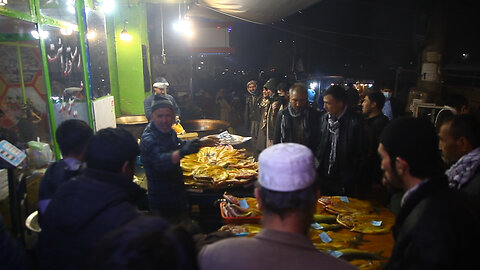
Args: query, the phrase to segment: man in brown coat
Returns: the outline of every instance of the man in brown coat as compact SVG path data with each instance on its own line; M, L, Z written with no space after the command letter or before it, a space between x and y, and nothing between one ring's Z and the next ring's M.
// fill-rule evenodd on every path
M250 137L251 135L255 141L258 132L259 120L259 115L257 103L260 98L260 96L258 92L257 81L253 80L247 83L247 90L248 94L247 94L245 102L244 119L244 124L246 128L250 131Z

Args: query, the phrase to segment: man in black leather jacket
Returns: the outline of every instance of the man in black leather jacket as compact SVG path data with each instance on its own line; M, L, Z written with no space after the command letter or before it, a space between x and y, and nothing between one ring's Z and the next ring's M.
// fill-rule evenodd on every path
M347 106L347 95L344 88L337 85L328 88L324 94L324 107L327 112L320 118L320 142L317 148L316 155L319 162L318 172L320 183L320 190L323 195L340 195L355 196L358 183L363 183L360 178L362 174L361 170L364 165L366 153L366 139L362 115L358 114Z

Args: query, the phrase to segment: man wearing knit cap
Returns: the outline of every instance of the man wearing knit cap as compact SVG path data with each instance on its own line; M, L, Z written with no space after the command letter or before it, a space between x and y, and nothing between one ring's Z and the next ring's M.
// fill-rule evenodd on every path
M273 145L265 150L259 155L259 177L255 193L259 209L263 212L262 223L262 230L252 238L241 237L225 239L204 247L199 254L200 269L227 269L231 270L244 269L356 269L345 262L317 250L308 237L308 233L315 209L317 195L315 182L316 174L313 154L306 146L291 143Z
M262 93L263 97L258 100L259 116L259 125L256 146L257 154L263 150L267 147L273 144L275 124L274 119L275 110L272 106L274 102L274 96L276 91L277 81L275 78L271 78L264 84Z
M212 146L219 142L217 138L211 136L205 137L199 140L183 141L178 138L175 131L171 127L175 120L174 107L172 103L166 98L162 96L156 96L151 106L151 120L143 132L141 139L141 160L144 166L147 179L149 207L152 212L157 213L168 219L172 222L178 222L188 217L188 207L184 187L183 175L180 166L180 159L186 155L195 153L199 151L200 147L207 146Z
M244 124L246 128L250 131L250 137L251 135L254 143L256 142L256 138L258 131L259 119L259 115L257 103L260 98L259 92L257 88L257 81L252 80L247 83L247 92L248 92L245 103L244 118Z
M405 193L401 201L401 208L396 220L394 231L395 245L386 269L465 269L478 264L476 257L477 249L475 248L480 240L480 221L479 212L466 197L459 192L448 188L446 178L443 174L440 155L437 148L438 142L433 125L421 119L407 117L394 120L384 129L380 137L378 152L381 158L381 168L384 173L383 183L388 187L393 187L403 189Z
M144 101L144 107L145 115L150 122L151 106L154 99L154 96L159 95L164 97L168 99L173 105L174 110L175 114L175 120L179 122L180 116L180 109L175 101L175 100L171 95L167 94L167 88L169 85L165 78L161 77L158 81L153 84L153 93L147 97Z

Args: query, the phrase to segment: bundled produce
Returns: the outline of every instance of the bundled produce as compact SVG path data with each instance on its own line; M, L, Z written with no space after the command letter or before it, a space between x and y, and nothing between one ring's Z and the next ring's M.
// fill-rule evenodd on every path
M253 236L257 234L261 229L261 226L258 224L245 224L241 225L235 224L228 224L223 226L218 230L221 231L229 231L235 234L240 235Z
M383 248L389 245L383 247L381 243L373 244L371 239L387 239L395 220L395 216L384 207L370 202L349 197L339 196L323 196L318 199L316 212L313 217L313 222L309 229L308 236L316 248L331 255L348 261L360 269L381 269L388 258L383 255ZM231 223L233 218L233 222L249 221L248 223L258 222L258 220L248 219L249 216L262 215L257 206L257 201L253 198L240 198L224 192L223 196L225 201L221 206L222 215L228 223L219 230L233 232L240 236L252 237L259 232L261 228L259 224L245 224ZM230 216L230 225L228 220Z
M344 226L352 231L368 234L386 233L390 232L395 222L395 217L391 212L386 212L382 215L374 213L373 214L361 213L342 213L337 216L337 222Z
M174 129L175 130L177 134L185 134L186 132L183 127L180 123L176 123L172 125L172 129Z
M369 213L374 210L372 205L370 202L344 196L321 196L318 200L319 203L324 206L325 210L330 213L334 214L347 213L352 213L356 212Z
M241 198L236 197L225 192L223 196L226 202L221 205L221 209L223 216L228 217L250 217L261 216L261 212L258 208L256 199L251 197Z
M374 207L372 203L370 202L343 196L323 196L318 199L319 204L323 206L325 211L330 213L337 214L336 221L340 224L353 231L368 234L376 234L387 233L391 231L391 229L395 223L395 216L384 207Z
M183 171L185 178L185 184L209 188L217 188L223 186L244 184L257 178L258 172L258 167L253 157L246 157L245 149L236 149L229 145L225 146L207 147L202 147L198 153L185 156L181 161L180 165Z

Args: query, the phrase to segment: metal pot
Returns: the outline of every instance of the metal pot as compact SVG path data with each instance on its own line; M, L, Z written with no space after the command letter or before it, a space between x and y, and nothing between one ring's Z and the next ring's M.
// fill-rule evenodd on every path
M116 118L116 122L118 127L121 127L127 130L137 139L141 138L142 133L146 126L147 126L148 122L147 118L143 115L133 115L131 116L123 116Z
M181 123L184 128L187 132L196 132L201 133L202 136L206 135L217 134L228 129L230 127L230 123L225 121L212 119L197 119L193 120L189 120L183 121Z
M148 122L147 118L143 115L133 115L129 116L125 116L117 117L116 119L116 123L120 125L128 125L143 124L147 124Z

